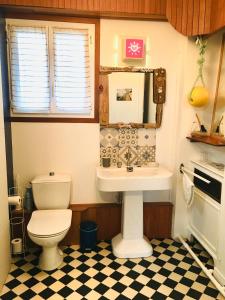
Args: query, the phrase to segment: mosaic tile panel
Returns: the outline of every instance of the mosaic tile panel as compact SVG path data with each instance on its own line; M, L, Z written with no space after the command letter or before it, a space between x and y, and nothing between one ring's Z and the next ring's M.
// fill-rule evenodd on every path
M153 162L155 162L155 146L138 146L137 149L138 159L138 163L141 165L148 165L148 163Z
M147 129L143 128L139 128L141 129L138 129L138 146L155 146L156 144L156 137L155 130Z
M155 142L156 142L155 135L155 129L146 129L142 128L138 129L134 128L122 128L118 129L112 128L103 128L100 132L100 161L103 157L107 157L111 158L111 166L117 166L118 162L122 163L123 167L127 165L128 157L130 154L130 165L143 165L147 166L148 163L155 162L155 153L156 149Z
M128 151L128 147L121 147L123 148L119 148L119 156L118 160L123 163L121 164L123 165L127 165L128 161L130 162L130 165L136 165L138 160L138 153L135 147L130 147Z
M101 147L100 150L100 163L102 166L102 158L110 158L111 160L111 166L117 166L118 156L119 148L117 147Z
M135 128L123 128L119 129L119 147L125 147L129 146L133 147L137 146L138 138L138 130Z
M100 136L100 145L103 147L114 147L118 145L119 143L119 134L117 129L112 128L108 128L106 129L101 129Z

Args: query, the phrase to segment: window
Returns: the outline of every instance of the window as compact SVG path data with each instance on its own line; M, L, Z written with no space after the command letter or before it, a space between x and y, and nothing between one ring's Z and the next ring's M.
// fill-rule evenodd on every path
M11 99L11 116L33 117L62 118L68 117L71 118L95 118L95 104L95 24L53 22L43 21L19 20L8 19L7 22L9 62Z

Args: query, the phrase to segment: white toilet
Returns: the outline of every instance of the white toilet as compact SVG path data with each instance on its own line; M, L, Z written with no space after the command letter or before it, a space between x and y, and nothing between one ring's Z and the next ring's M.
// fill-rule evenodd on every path
M39 267L44 270L50 271L55 269L63 262L63 253L58 247L58 243L65 237L71 225L72 213L71 209L67 209L69 205L70 197L71 177L68 175L63 175L51 173L48 175L36 176L32 181L32 187L34 200L37 210L33 212L27 227L28 235L33 242L43 247L43 250L39 260Z

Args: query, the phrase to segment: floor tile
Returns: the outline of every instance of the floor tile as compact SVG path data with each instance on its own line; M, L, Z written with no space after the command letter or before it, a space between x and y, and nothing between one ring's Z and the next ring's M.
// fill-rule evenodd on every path
M160 240L154 239L151 241L153 248L153 255L147 258L129 259L121 259L117 258L113 255L110 243L106 242L101 242L97 245L96 250L89 253L80 253L79 246L63 247L63 251L65 255L64 262L58 269L51 272L42 271L38 268L37 261L37 256L39 252L33 252L24 258L19 258L15 259L1 294L1 300L51 299L56 300L66 299L109 300L124 300L128 299L141 300L149 299L158 300L164 299L181 300L198 299L205 300L216 299L220 300L224 299L182 245L176 241L169 239ZM203 263L211 268L213 267L213 262L211 258L203 248L195 242L190 246L195 248L196 253L201 259Z

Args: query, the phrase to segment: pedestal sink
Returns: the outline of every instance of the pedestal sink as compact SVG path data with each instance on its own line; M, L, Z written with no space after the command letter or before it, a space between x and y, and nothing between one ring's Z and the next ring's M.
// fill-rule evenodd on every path
M126 168L109 168L97 167L97 184L100 191L108 192L123 191L123 197L122 226L122 232L112 239L112 248L115 256L121 258L128 258L147 257L152 255L152 248L150 242L143 234L143 191L152 190L167 190L171 189L172 183L172 172L161 166L156 167L140 167L142 168L135 167L132 172L127 172Z

